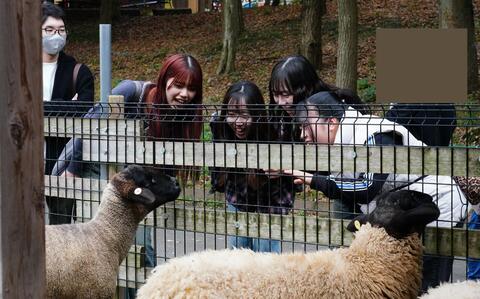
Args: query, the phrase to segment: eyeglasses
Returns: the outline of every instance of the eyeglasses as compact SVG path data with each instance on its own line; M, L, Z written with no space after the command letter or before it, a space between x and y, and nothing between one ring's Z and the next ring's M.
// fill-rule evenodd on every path
M52 36L56 34L57 33L62 36L66 35L69 32L64 28L56 29L48 27L46 28L42 28L42 31L44 31L46 35Z

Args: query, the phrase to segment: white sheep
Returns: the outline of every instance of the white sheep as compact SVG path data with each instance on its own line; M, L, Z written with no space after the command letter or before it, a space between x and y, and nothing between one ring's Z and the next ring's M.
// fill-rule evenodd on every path
M47 298L112 298L115 292L117 272L121 261L125 258L132 243L139 222L152 210L165 203L176 199L180 193L180 189L175 179L151 169L144 168L139 166L130 166L114 176L103 192L101 202L97 213L93 219L87 223L46 226L46 262Z
M416 298L421 284L422 246L420 234L428 223L438 218L439 210L429 195L413 191L400 191L382 195L377 198L377 207L370 215L361 215L349 224L348 229L353 231L363 223L350 247L329 251L322 251L311 253L293 253L289 254L255 253L249 250L230 250L202 252L171 260L167 263L157 267L152 275L138 293L138 299L157 298L184 298L188 297L203 298Z
M428 290L428 292L420 297L420 299L476 299L480 298L480 281L467 280L462 282L452 283L445 283L437 287Z

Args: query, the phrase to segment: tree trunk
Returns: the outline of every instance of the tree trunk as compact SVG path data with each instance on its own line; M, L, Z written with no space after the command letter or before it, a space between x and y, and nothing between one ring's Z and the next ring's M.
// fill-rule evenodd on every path
M338 0L338 40L337 63L336 86L343 88L347 88L356 91L357 77L357 48L358 44L357 35L357 5L356 1L346 0Z
M440 0L439 19L440 28L467 28L468 34L467 55L468 63L467 61L468 69L468 92L470 93L477 90L479 86L478 79L478 69L476 47L474 23L473 5L471 0Z
M278 6L280 4L280 0L272 0L271 2L271 6Z
M321 8L322 12L321 14L322 16L326 14L327 12L326 0L319 1L321 2Z
M100 23L105 24L112 24L112 21L118 19L120 15L120 7L119 0L101 0L100 13Z
M302 27L301 34L302 36L300 48L300 53L304 56L314 65L316 69L320 69L322 64L322 53L321 32L321 28L323 9L322 10L324 0L303 0L302 17Z
M239 19L239 10L238 5L241 3L237 0L225 0L223 9L224 17L223 23L224 25L224 32L223 45L222 52L219 65L217 69L217 74L231 73L234 69L235 58L239 35Z
M17 0L15 1L0 1L0 64L0 126L2 130L0 138L0 298L45 298L45 268L44 207L43 111L42 106L42 71L40 21L40 0Z
M238 0L239 3L238 4L239 11L238 15L239 31L239 35L241 35L245 30L244 20L243 15L243 11L242 0Z

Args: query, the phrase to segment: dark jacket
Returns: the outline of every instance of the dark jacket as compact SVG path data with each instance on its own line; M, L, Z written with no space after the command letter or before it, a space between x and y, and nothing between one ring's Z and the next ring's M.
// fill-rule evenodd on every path
M279 214L288 214L293 207L296 192L300 192L301 188L294 184L291 176L283 176L271 178L265 174L263 170L253 170L234 168L224 168L212 167L210 170L212 187L210 192L224 192L226 201L230 204L234 205L238 210L242 211ZM218 115L214 114L210 123L213 141L220 140L218 124L220 124Z
M69 117L81 117L93 106L94 96L94 78L88 67L82 64L79 70L75 88L73 88L73 74L74 68L77 62L74 58L61 51L58 58L57 69L55 75L55 80L53 88L51 101L44 102L44 116ZM45 173L50 175L56 161L69 138L55 137L46 137L46 158ZM77 100L71 100L77 92L78 94Z
M284 176L270 179L267 175L260 170L255 173L251 173L244 169L226 168L228 169L213 168L211 171L212 191L225 192L225 198L228 203L234 205L238 210L246 212L255 212L277 214L288 214L293 207L295 196L295 192L299 191L294 184L291 176ZM250 178L251 182L247 182Z
M457 124L456 119L456 110L454 104L394 104L391 108L385 115L386 119L401 125L408 129L411 134L417 139L430 146L448 146L450 142Z
M52 94L51 102L44 102L45 115L66 116L80 116L87 112L92 107L92 103L94 100L94 78L91 72L87 66L83 64L79 69L75 88L73 85L73 76L74 68L77 62L74 58L61 51L59 55L57 69L55 75L55 79ZM72 99L77 92L78 96L74 102Z
M387 179L390 174L376 173L372 174L370 179L368 173L362 173L359 177L354 179L348 178L344 178L337 180L331 177L328 172L317 172L312 178L310 187L314 190L320 191L326 195L329 199L346 199L359 204L365 204L371 201L378 195ZM375 140L374 144L379 145L403 145L401 138L392 133L379 133L374 135ZM350 186L354 185L357 183L364 183L368 186L365 188L352 189Z

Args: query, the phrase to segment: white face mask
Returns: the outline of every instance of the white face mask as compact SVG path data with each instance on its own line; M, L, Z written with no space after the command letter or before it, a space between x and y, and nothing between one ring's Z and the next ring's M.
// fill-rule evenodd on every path
M55 55L59 53L65 46L66 42L66 37L60 36L59 34L55 34L52 36L43 36L42 41L43 51L51 55Z

